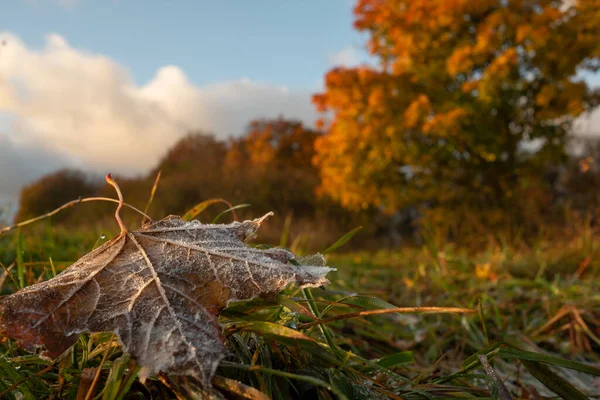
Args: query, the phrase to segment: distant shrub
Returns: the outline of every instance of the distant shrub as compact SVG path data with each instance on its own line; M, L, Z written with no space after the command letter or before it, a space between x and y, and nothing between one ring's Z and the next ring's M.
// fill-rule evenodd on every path
M46 213L74 199L93 195L97 190L97 185L84 173L80 171L69 169L63 169L45 176L23 188L21 192L18 211L15 217L15 221L18 222ZM56 218L64 218L64 214L59 214Z
M160 161L155 169L151 171L147 178L149 186L159 170L162 176L152 209L157 215L166 214L181 214L199 202L209 198L226 196L230 189L228 182L224 180L221 172L226 156L226 146L224 142L218 140L212 135L199 132L193 132L179 140ZM149 193L149 187L147 192L142 193L145 201ZM127 183L124 187L124 193L129 185Z

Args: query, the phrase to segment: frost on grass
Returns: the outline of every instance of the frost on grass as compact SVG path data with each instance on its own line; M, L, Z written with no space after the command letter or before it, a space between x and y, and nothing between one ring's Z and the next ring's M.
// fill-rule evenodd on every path
M208 385L221 359L226 355L221 328L217 321L218 313L232 301L275 296L291 282L303 287L319 286L329 283L325 276L331 269L325 266L324 259L319 255L292 263L295 255L283 249L261 250L247 246L244 242L252 237L268 215L259 219L222 225L203 224L198 221L187 222L176 216L170 216L131 232L125 230L118 236L85 256L53 279L28 287L0 300L0 333L16 339L28 350L44 345L48 357L57 357L75 343L80 333L111 331L116 333L125 351L131 354L142 368L140 375L142 379L160 372L196 377Z

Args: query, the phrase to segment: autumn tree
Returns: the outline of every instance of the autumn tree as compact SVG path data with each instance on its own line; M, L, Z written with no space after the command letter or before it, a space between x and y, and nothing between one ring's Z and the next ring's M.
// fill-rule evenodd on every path
M320 190L353 210L377 205L390 211L426 200L445 208L467 204L471 207L510 209L528 187L534 185L541 169L565 159L564 143L574 119L595 105L595 95L580 74L585 71L597 71L600 66L600 30L598 26L600 1L510 0L359 0L354 10L356 29L369 34L368 49L379 62L377 67L335 68L327 73L324 92L314 96L314 102L319 111L328 113L322 121L328 133L316 140L316 160L322 181Z
M226 143L217 139L214 135L201 132L191 132L176 143L170 148L154 170L150 172L146 180L150 185L157 173L161 171L160 189L157 193L153 210L165 214L174 213L179 214L184 212L199 202L210 198L224 196L232 189L223 178L223 167L226 155ZM123 185L123 191L127 192L129 185L127 181ZM145 197L142 201L146 200L149 193L144 191L140 193Z
M314 152L314 143L320 132L306 127L298 120L287 120L282 117L276 119L258 119L250 122L243 136L231 140L226 163L226 173L229 178L236 182L236 186L248 202L256 201L259 207L286 211L312 212L314 208L314 190L318 182L317 170L312 163Z

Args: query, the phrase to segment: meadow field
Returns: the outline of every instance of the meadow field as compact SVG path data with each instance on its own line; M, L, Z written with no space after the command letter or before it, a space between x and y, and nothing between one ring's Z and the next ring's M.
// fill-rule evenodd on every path
M559 397L566 399L594 398L600 395L600 301L598 276L600 243L591 228L583 226L578 233L562 243L538 241L534 247L503 247L498 245L477 251L456 248L451 244L441 247L428 240L421 247L407 247L401 250L357 251L352 249L355 238L343 237L327 251L327 261L338 270L329 274L330 286L301 290L289 288L272 301L257 300L233 303L219 316L230 355L221 362L209 392L193 379L161 374L142 383L137 378L138 366L121 348L112 333L83 334L72 349L54 363L24 351L6 337L0 343L0 398L14 399L62 398L79 399L187 398L306 399L441 399L462 398L537 399ZM21 287L52 277L81 256L108 240L115 229L75 232L54 226L48 220L0 235L0 258L4 271L0 278L2 296L9 294ZM305 253L296 240L291 249L297 254ZM323 243L322 251L332 244Z

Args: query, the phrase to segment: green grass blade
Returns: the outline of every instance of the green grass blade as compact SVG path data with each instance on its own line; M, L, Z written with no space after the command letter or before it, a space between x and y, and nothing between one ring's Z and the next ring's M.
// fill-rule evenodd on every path
M184 214L182 218L185 221L191 221L210 206L219 203L223 203L229 206L230 208L233 207L229 202L223 199L219 198L212 198L199 203L191 209Z
M23 259L22 239L21 230L19 229L16 236L16 242L15 247L16 255L17 273L19 285L21 289L25 287L25 269Z
M281 325L270 322L262 321L243 321L233 323L232 326L238 331L248 331L253 332L260 336L288 346L292 348L299 346L302 350L323 361L326 366L338 366L342 362L325 346L320 344L314 339L297 330Z
M228 342L231 344L235 351L236 356L241 360L243 364L251 364L253 355L249 350L250 346L247 342L249 335L245 335L244 337L238 333L234 333L228 337ZM259 387L260 381L256 373L249 373L250 384L255 387ZM255 336L253 335L249 338L253 339Z
M600 368L589 365L556 357L513 348L506 348L502 348L497 355L504 358L515 358L522 361L526 360L529 361L540 362L587 373L596 376L600 376Z
M349 399L360 400L382 400L388 398L377 394L369 387L365 385L359 385L354 382L345 374L340 371L330 369L328 372L329 381L331 385L348 397Z
M141 368L132 360L129 363L129 369L130 369L129 373L122 382L119 392L119 394L116 400L123 400L129 393L130 389L132 385L135 381Z
M227 361L223 361L219 364L223 367L237 368L249 371L259 371L265 373L273 374L274 375L297 380L309 383L315 386L324 388L336 395L339 400L348 400L348 398L334 386L320 379L311 376L296 374L279 370L270 369L256 366L254 367Z
M379 365L385 368L390 369L398 366L402 364L412 363L415 361L414 357L414 353L411 351L402 351L404 352L399 352L373 361Z
M52 275L54 278L57 274L57 272L53 261L51 257L49 257L49 261L51 269Z
M245 208L250 207L250 204L245 204L240 204L229 208L220 213L213 219L211 223L215 224L216 223L220 220L220 218L227 214L227 213L235 211L235 210Z
M506 345L505 343L500 341L501 342L496 342L489 345L483 348L467 358L461 365L462 369L461 368L462 373L466 372L479 364L478 355L485 355L489 357L496 352L499 347Z
M128 391L131 385L137 376L140 367L134 366L132 367L131 357L128 355L124 355L113 362L103 390L102 397L103 400L112 400L122 398Z
M563 399L568 400L589 400L589 398L579 391L566 380L550 370L550 368L544 364L539 362L524 359L520 361L530 373L540 382Z
M307 308L293 300L284 296L279 296L278 300L278 304L279 304L287 308L301 316L302 316L311 320L315 320L315 316Z
M485 323L485 317L482 302L480 298L478 301L478 305L477 310L480 321L485 338L486 342L486 345L489 345L489 337L486 324Z
M148 211L154 199L155 194L161 177L161 171L159 170L155 178L151 191L149 198L144 209L144 214L148 214ZM142 219L142 224L147 221L145 215Z
M442 384L453 380L462 376L480 365L478 355L486 355L490 359L498 352L498 348L506 344L503 342L496 342L492 344L483 348L467 358L461 365L461 370L457 372L434 380L433 382L438 384Z
M321 254L326 254L330 253L334 251L345 244L348 241L357 233L362 229L362 226L358 226L360 227L355 228L344 235L340 238L334 243L325 250Z
M286 217L284 221L284 224L280 239L279 247L285 248L287 245L288 240L293 216L290 212Z
M311 290L308 288L306 288L301 290L308 301L309 307L312 313L319 319L321 318L321 314L314 300L314 297ZM326 325L322 324L318 324L320 330L323 336L329 347L333 349L338 349L332 333Z

